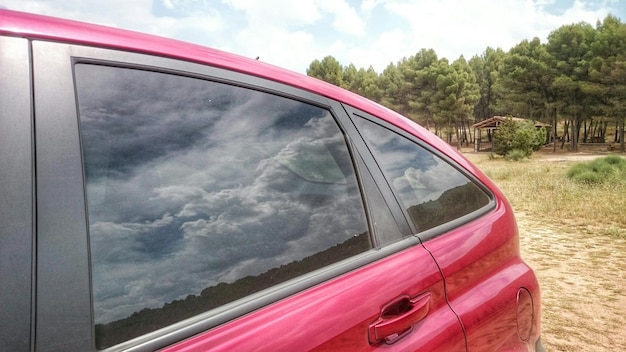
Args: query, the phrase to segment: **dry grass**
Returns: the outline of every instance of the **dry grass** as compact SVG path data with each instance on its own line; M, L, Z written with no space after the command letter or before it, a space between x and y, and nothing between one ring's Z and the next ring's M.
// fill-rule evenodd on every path
M486 154L465 153L467 157L481 169L504 191L517 215L523 257L535 270L542 289L542 338L548 351L626 351L626 188L624 184L587 186L579 184L566 178L566 173L569 167L582 159L579 155L561 155L557 158L550 154L536 156L526 162L510 162L500 159L489 159ZM586 160L595 156L585 156Z
M530 160L518 162L511 162L500 159L490 159L484 154L465 154L469 159L489 176L504 192L517 211L525 212L537 219L546 221L553 225L573 226L577 227L599 229L609 235L621 237L625 237L626 221L626 184L622 183L598 185L587 185L578 183L566 177L567 171L573 164L586 161L574 160L553 159L536 156Z

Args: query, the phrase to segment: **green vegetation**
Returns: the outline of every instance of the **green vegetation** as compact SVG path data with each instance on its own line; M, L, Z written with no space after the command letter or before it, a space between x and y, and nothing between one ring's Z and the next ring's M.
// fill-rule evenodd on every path
M307 70L308 74L353 91L389 107L431 129L449 142L455 137L457 143L469 145L473 140L471 124L495 116L515 116L562 127L562 131L553 131L561 140L561 148L569 141L571 150L577 151L579 142L620 143L620 150L624 153L624 121L626 114L626 24L614 16L609 15L594 26L583 22L560 27L550 34L545 44L537 38L524 40L506 52L501 49L486 48L482 55L473 57L468 61L462 56L451 62L445 58L439 58L433 49L421 49L414 55L390 64L379 74L372 67L358 69L352 64L343 67L332 55L312 62Z
M505 158L506 160L515 161L520 161L525 160L530 156L526 151L519 149L512 149L506 153Z
M489 159L487 154L467 154L465 155L490 177L503 191L517 213L524 213L529 217L552 226L561 228L565 231L579 231L621 237L626 236L626 196L626 185L623 174L620 182L605 182L593 185L576 181L568 176L569 170L580 163L572 161L548 161L534 156L525 163L511 163L501 159ZM610 156L607 160L619 160L618 164L626 163L626 160L618 156Z
M534 124L530 121L522 122L516 122L511 119L507 119L500 125L499 129L495 131L492 151L499 155L506 156L507 159L517 161L531 156L534 151L539 150L544 143L546 134L545 129L541 128L535 128Z
M618 238L626 238L626 230L618 228L619 227L613 226L609 226L605 231L604 233L606 236Z
M626 160L616 155L606 156L608 157L599 158L587 163L579 163L572 166L567 172L567 177L577 182L585 184L619 183L626 184Z

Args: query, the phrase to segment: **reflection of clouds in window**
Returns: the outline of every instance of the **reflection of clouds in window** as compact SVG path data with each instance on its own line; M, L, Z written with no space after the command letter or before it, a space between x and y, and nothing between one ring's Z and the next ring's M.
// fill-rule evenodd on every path
M366 232L362 206L352 166L339 163L336 156L349 159L343 136L328 111L290 100L250 90L194 79L156 73L98 66L76 65L83 146L86 164L96 323L104 323L123 318L144 308L156 308L221 282L233 282L248 275L258 275L270 269L307 257Z
M383 170L387 173L391 183L407 208L422 203L439 198L443 192L451 188L467 183L467 179L444 161L418 145L380 126L363 119L356 119L361 126L361 132L366 139Z
M435 164L423 169L418 169L411 166L406 168L402 176L396 178L392 181L395 188L403 194L402 198L407 204L414 205L428 201L438 199L444 191L457 186L462 186L468 182L467 178L451 167L450 165L439 159L435 159Z
M464 175L442 159L419 145L379 125L362 118L356 118L355 121L372 152L403 205L415 223L419 231L423 231L450 221L479 209L489 203L489 197Z
M159 79L157 74L139 75L134 70L125 70L123 84L120 84L119 73L115 69L105 68L94 70L81 74L87 66L77 65L77 78L88 76L90 89L82 90L79 94L81 102L81 121L84 139L98 138L104 143L96 144L85 143L87 161L87 172L91 171L90 165L100 162L105 162L110 176L118 176L122 173L129 172L140 163L145 163L167 153L183 149L207 137L203 131L210 127L214 120L225 107L210 101L235 100L236 96L224 97L224 94L210 87L201 87L198 80L190 80L191 84L185 84L177 76L165 76ZM132 100L125 96L129 92L133 92ZM111 126L113 120L115 128Z

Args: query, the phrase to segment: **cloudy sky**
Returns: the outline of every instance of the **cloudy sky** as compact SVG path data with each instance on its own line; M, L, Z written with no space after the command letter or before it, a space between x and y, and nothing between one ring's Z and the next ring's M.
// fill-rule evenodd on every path
M482 53L487 46L500 47L507 50L524 39L541 38L543 42L550 32L562 25L583 21L594 24L610 13L626 21L626 0L297 0L108 0L0 0L1 7L109 25L179 39L244 55L303 73L313 60L332 55L345 65L353 62L358 68L373 66L379 73L390 63L411 55L423 48L433 48L439 56L453 60L463 55L467 58Z

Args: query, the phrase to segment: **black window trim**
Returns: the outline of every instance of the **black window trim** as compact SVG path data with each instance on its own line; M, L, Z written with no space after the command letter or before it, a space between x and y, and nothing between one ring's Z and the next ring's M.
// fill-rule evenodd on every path
M344 106L350 117L355 116L367 120L395 133L411 141L424 149L440 158L470 180L477 186L486 193L489 198L488 204L468 214L462 216L453 220L424 231L419 231L410 219L407 209L403 209L399 200L388 183L386 176L376 182L380 184L384 183L393 195L400 209L399 209L408 223L414 236L419 237L423 243L448 232L489 213L496 209L496 198L492 191L478 179L449 157L425 142L404 130L370 114L346 104ZM372 154L370 149L367 143L358 131L360 138L363 142L364 149L362 153ZM367 159L372 163L372 166L378 169L382 175L382 170L373 156Z
M402 207L391 188L388 184L385 177L370 151L352 119L350 116L350 106L344 104L340 104L342 109L347 113L341 117L347 120L343 123L351 138L351 143L355 151L352 153L357 153L363 162L365 170L361 172L367 172L373 179L382 195L384 200L403 236L410 236L415 232L410 222L404 213Z

